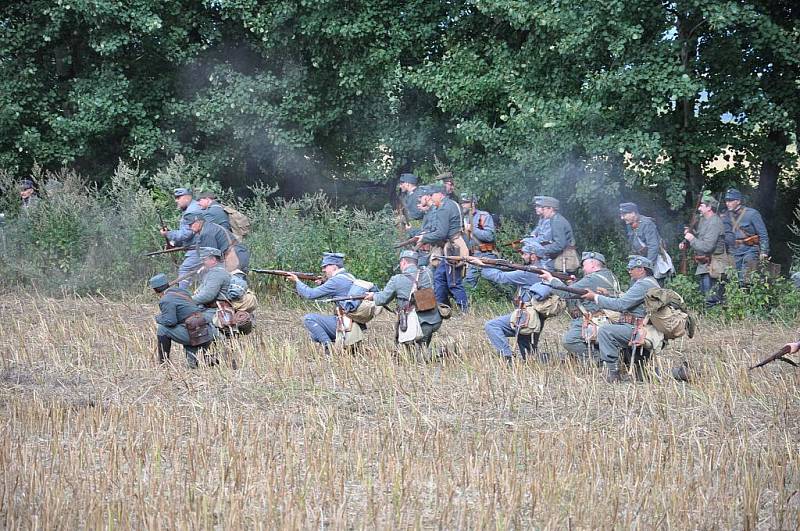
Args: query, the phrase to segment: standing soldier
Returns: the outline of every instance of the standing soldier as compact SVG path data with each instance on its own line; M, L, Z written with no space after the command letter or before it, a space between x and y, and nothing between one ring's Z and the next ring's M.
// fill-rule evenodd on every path
M637 326L646 315L646 309L644 304L645 296L648 290L659 287L658 281L652 276L654 264L646 257L642 256L631 256L627 265L628 272L633 283L628 290L617 298L599 294L590 288L582 298L595 304L598 308L621 312L615 324L607 324L600 327L598 334L598 342L600 353L600 358L607 372L606 377L610 383L620 382L619 361L620 351L627 348Z
M562 343L568 352L582 360L587 361L589 353L589 345L585 336L586 325L601 323L608 320L603 311L593 300L580 303L573 299L569 299L567 305L570 315L573 319L569 328L562 338ZM570 287L589 289L602 294L616 297L620 290L619 283L613 272L606 268L606 258L600 252L583 252L581 258L582 267L584 276ZM548 271L541 275L542 280L552 286L565 286L562 281L552 276Z
M536 211L542 221L535 230L537 234L536 239L543 246L545 254L543 266L550 271L559 271L563 273L574 273L579 265L575 242L571 226L568 220L558 212L561 203L556 198L548 196L537 196L533 199Z
M477 209L475 197L463 192L460 197L464 236L469 247L470 255L479 257L498 258L496 251L496 238L494 221L490 213ZM467 269L467 273L463 283L475 289L480 276L480 270L471 264Z
M348 296L355 278L347 272L344 267L345 254L325 252L322 257L321 268L326 280L319 286L312 288L301 281L293 274L287 275L286 279L294 283L298 294L305 299L335 298ZM336 336L338 324L338 319L336 315L324 315L312 313L304 315L303 323L313 341L322 344L325 355L330 354L330 343L336 340ZM342 308L345 302L338 302L337 307ZM352 326L358 326L355 322Z
M406 213L410 220L421 220L425 213L421 211L418 206L422 189L418 185L418 177L410 173L404 173L400 175L399 186L400 190L405 196L403 200ZM411 230L411 226L406 226L407 231Z
M427 209L423 221L423 230L417 237L417 246L429 246L432 254L452 256L456 255L464 257L468 256L468 250L461 231L461 210L458 204L445 197L444 189L438 186L432 186L422 193L420 204L423 209ZM462 282L463 271L464 267L451 264L444 260L439 260L435 264L431 262L436 267L434 277L434 287L437 301L442 304L448 304L451 295L455 300L462 312L466 312L468 308L468 298Z
M178 229L169 231L165 228L160 229L160 233L168 238L170 242L173 246L188 246L194 237L194 232L191 230L190 225L187 221L187 217L192 214L197 214L202 215L202 210L196 201L193 200L192 191L186 188L179 188L174 191L175 202L181 213L181 218ZM187 275L190 272L198 268L200 264L200 259L196 251L193 249L186 252L184 259L178 270L179 276L185 279L180 282L180 287L185 288L189 286L190 281Z
M422 337L413 342L419 353L425 360L430 357L427 351L433 335L441 326L442 318L435 302L432 308L425 306L420 307L421 303L414 295L423 291L431 292L433 285L433 273L426 267L418 267L418 255L415 251L405 250L400 253L399 265L401 273L391 277L384 289L378 292L369 292L365 294L365 300L372 300L378 306L384 306L396 298L398 319L402 313L411 309L415 310L421 326Z
M640 215L638 205L631 202L626 202L619 205L620 218L625 222L627 237L631 254L637 256L645 256L653 266L654 277L662 284L665 278L673 272L671 260L663 248L662 241L657 227L652 218Z
M216 195L212 192L203 192L198 195L197 202L200 207L201 208L206 219L222 227L226 230L230 232L231 228L229 216L223 207L216 200Z
M722 257L726 254L725 243L725 229L723 221L717 213L719 202L712 197L703 197L697 210L702 216L697 225L696 234L692 232L687 228L685 232L685 241L679 245L681 250L691 248L694 252L694 260L697 265L695 274L699 281L699 288L706 298L706 303L709 307L720 303L722 299L722 285L719 284L716 294L711 292L724 272L720 270L724 263Z
M436 177L434 180L441 181L446 197L454 201L455 201L457 197L455 190L455 185L453 176L452 172L444 172Z
M149 285L159 297L159 306L160 312L155 318L157 325L157 360L162 364L169 360L173 340L184 346L189 368L198 368L197 350L205 350L213 337L212 327L204 319L198 320L200 329L205 321L205 329L200 333L205 335L208 340L205 344L191 346L192 341L186 323L187 319L192 316L201 314L203 310L192 298L190 294L186 289L178 287L171 287L165 274L157 274L150 279Z
M491 344L506 361L511 362L514 355L507 338L516 336L520 357L524 360L530 354L538 354L538 345L541 329L537 332L532 334L518 334L511 324L513 313L487 321L484 326L486 334ZM517 303L529 301L533 295L528 288L541 282L539 275L528 271L501 271L495 268L486 267L479 257L469 257L467 261L482 267L482 276L497 284L508 284L517 287ZM544 255L543 247L531 238L527 238L522 241L521 251L523 262L527 265L539 265L539 258Z
M20 191L21 205L24 212L36 206L39 200L39 198L35 191L35 189L33 181L29 179L24 179L20 181Z
M768 233L760 213L755 209L743 206L743 196L739 190L732 188L726 191L725 198L727 212L724 219L726 234L725 238L728 249L732 249L732 253L739 276L739 281L743 283L747 272L754 269L759 259L768 259L770 250Z

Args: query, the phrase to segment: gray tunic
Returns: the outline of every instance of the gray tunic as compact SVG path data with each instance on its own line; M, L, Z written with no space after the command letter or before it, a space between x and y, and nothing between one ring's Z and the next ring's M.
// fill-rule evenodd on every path
M768 255L770 250L769 243L769 237L763 220L759 212L752 208L741 206L737 211L733 212L730 211L726 213L724 220L726 231L726 243L734 256L739 256L751 253L757 247L762 254ZM736 245L735 239L742 239L753 234L758 234L760 239L758 246L750 246L743 244Z
M614 297L618 295L620 289L618 281L613 272L607 269L602 269L585 276L570 286L576 288L589 289L596 292L598 288L602 287L609 291L610 295ZM593 313L601 309L594 301L580 301L571 299L566 302L571 311L577 307L579 303L588 313ZM549 285L556 286L564 286L565 284L557 278L553 278ZM567 295L566 291L557 293Z
M543 245L546 254L546 258L552 259L563 253L566 248L571 246L575 247L575 242L571 226L568 220L560 213L556 213L550 220L549 228L550 234L549 243Z
M384 306L397 297L399 307L406 305L410 299L413 281L417 274L418 268L415 266L409 266L403 273L392 276L384 289L374 294L373 299L374 303L379 306ZM431 310L423 312L417 312L420 322L434 325L442 321L437 307ZM433 288L433 275L427 267L421 267L418 282L418 288Z
M160 313L154 318L157 323L166 327L173 327L182 323L191 315L202 310L193 300L188 290L176 287L171 287L160 297L159 304Z
M227 272L223 264L220 263L205 273L199 287L192 298L197 304L208 306L213 306L216 300L227 300L227 295L230 283L230 273Z
M699 220L695 234L695 238L690 242L690 246L697 255L702 255L709 256L722 254L725 250L725 229L723 221L718 215L715 214L708 218L703 217ZM705 274L709 272L709 264L697 263L696 275Z
M638 318L644 317L646 313L644 302L646 293L649 289L661 287L653 276L646 276L636 281L625 293L616 298L600 295L597 298L597 305L599 308L632 314Z
M405 209L408 217L412 220L421 220L424 216L424 212L417 207L419 201L421 189L417 187L410 193L405 195L404 201Z
M461 210L459 205L446 197L438 207L432 207L425 215L423 226L428 228L433 231L422 235L421 242L441 245L452 238L453 236L461 231Z
M214 223L229 231L231 230L229 217L222 206L218 203L212 202L207 209L203 210L203 214L206 220Z
M203 215L203 211L197 202L193 200L182 213L178 229L172 230L167 233L168 240L175 242L175 246L180 246L185 245L192 240L194 234L186 220L187 214L196 214Z
M656 263L659 253L661 239L655 223L651 218L644 216L640 216L636 228L631 225L626 225L626 231L631 252L636 255L645 256L654 264Z
M229 232L219 225L205 220L200 232L196 234L190 243L190 247L207 247L219 249L224 255L235 239Z

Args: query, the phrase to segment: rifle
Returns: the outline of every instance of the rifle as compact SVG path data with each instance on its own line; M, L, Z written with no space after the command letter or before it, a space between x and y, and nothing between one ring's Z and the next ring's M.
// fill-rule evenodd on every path
M795 367L800 367L797 363L790 359L783 357L790 353L791 349L787 344L777 352L769 356L758 363L748 368L749 371L755 368L761 367L772 362L776 360L782 361L791 365Z
M522 239L517 239L515 240L508 241L506 242L502 242L499 244L500 246L509 247L513 250L518 250L522 241Z
M469 262L464 258L457 256L431 255L432 259L443 259L450 262L464 262L477 267L490 267L508 271L509 270L514 270L530 272L541 275L546 270L533 266L516 264L504 259L497 259L480 257L480 260L485 264L482 266ZM547 271L554 277L564 281L574 281L575 277L572 275L561 273Z
M561 286L551 285L550 287L555 290L563 291L572 294L581 296L586 294L589 290L582 288L578 288L566 286Z
M697 217L698 209L703 199L703 188L702 186L692 214L689 225L685 229L684 233L694 231L698 222ZM680 250L680 259L679 270L680 274L685 275L687 272L688 252L688 248L690 244L685 238L683 241L683 249Z
M192 250L192 248L187 246L182 247L172 247L146 253L144 255L148 257L171 253L187 251Z
M749 235L739 239L735 239L735 242L738 246L743 244L749 246L754 246L759 245L760 241L760 237L757 233L752 235Z
M470 209L468 215L470 229L465 231L465 235L466 243L469 245L471 241L474 228L472 226L474 219L476 211L476 205L475 207L476 199L474 195L472 195L470 203Z
M293 274L301 280L314 281L323 280L323 276L312 273L297 272L273 269L252 269L251 267L250 271L256 273L278 276L287 277L291 274Z
M419 234L408 239L400 242L396 242L393 246L394 249L405 247L414 244L416 244L418 240L418 236L421 236L430 232L431 231L424 231L419 233Z
M353 300L365 300L365 295L355 295L353 296L348 296L336 297L325 299L320 300L316 302L328 303L332 303L348 301Z
M178 284L182 281L195 275L199 274L203 271L204 267L202 264L197 267L169 282L168 287L172 287Z

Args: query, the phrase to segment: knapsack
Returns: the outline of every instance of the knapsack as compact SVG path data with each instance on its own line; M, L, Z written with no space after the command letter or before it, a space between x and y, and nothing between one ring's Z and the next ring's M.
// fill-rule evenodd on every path
M360 296L365 294L370 291L378 291L374 283L368 281L357 279L353 275L346 273L347 278L351 280L352 284L348 291L348 296ZM350 313L356 311L363 301L361 300L349 300L341 303L340 305L345 312Z
M251 222L248 217L232 207L224 205L222 205L223 210L228 214L231 231L236 238L240 240L244 238L251 231Z
M650 324L663 334L665 339L673 339L687 335L690 339L694 336L696 329L696 320L688 310L682 297L673 290L664 288L651 288L646 292L644 302Z

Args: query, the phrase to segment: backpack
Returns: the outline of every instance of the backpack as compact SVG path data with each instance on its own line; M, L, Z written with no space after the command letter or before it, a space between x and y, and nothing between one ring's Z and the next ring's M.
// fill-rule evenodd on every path
M240 240L250 233L251 227L251 222L248 217L232 207L224 205L221 205L224 211L228 214L231 231L236 238Z
M650 324L664 335L664 339L673 339L687 335L691 339L696 331L696 319L689 312L682 297L673 290L664 288L651 288L646 292L644 302Z
M357 300L349 300L339 303L341 308L353 318L358 322L371 319L374 315L372 310L363 312L367 315L362 316L358 314L357 310L362 306L364 306L365 311L369 305L374 307L374 303L369 303L369 301ZM379 291L374 283L358 279L348 273L347 276L352 282L347 295L350 296L360 296L372 291ZM361 304L366 302L370 304Z

